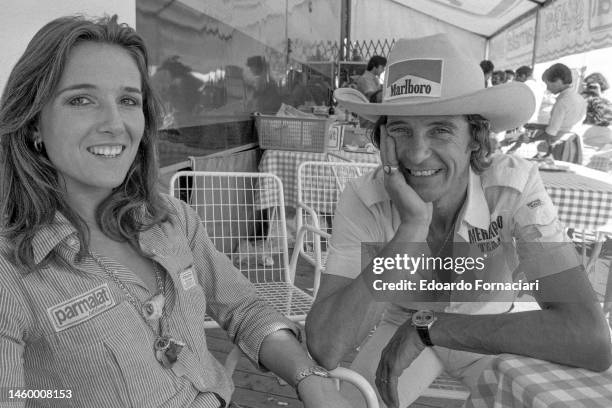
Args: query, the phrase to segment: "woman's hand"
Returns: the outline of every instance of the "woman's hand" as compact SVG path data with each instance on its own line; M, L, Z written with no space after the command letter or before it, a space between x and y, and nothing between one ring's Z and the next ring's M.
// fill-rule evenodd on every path
M413 225L417 224L429 227L432 217L433 207L432 203L424 202L422 199L407 182L402 172L398 169L399 163L397 156L394 137L388 135L385 126L381 124L380 131L380 144L381 158L384 168L390 169L390 172L385 171L384 182L385 187L392 200L399 212L402 224L408 224Z
M411 319L399 327L382 352L380 361L376 372L375 383L382 399L389 408L399 408L398 385L398 378L402 373L419 355L426 347L421 340L416 330L412 325Z

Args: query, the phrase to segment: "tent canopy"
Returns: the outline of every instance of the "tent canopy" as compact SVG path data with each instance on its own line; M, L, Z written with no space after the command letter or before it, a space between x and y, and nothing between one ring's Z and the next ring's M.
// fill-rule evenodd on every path
M524 16L533 13L537 7L551 2L549 0L394 0L398 3L424 14L446 22L462 29L487 38L492 37L505 27Z
M365 0L351 0L351 40L383 38L415 37L445 32L450 34L464 45L467 53L474 55L478 52L481 58L487 57L495 61L496 67L507 68L550 61L566 56L612 46L612 2L608 0L388 0L377 2Z

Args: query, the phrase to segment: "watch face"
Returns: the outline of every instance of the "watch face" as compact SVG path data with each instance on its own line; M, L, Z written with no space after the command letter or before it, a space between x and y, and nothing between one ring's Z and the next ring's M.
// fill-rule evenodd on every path
M412 321L414 325L419 326L427 326L434 322L434 312L432 311L426 310L423 310L416 312L413 314Z

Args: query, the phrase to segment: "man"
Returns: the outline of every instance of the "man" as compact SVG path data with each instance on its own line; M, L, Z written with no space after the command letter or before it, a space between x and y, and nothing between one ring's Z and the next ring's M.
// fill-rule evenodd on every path
M562 63L556 63L551 66L543 73L542 78L546 85L548 91L558 96L552 109L549 122L545 129L538 131L535 136L536 139L544 139L553 142L559 139L563 133L572 132L574 126L582 122L586 114L586 101L572 87L572 74L570 69Z
M346 186L335 215L326 271L306 325L309 353L326 368L334 368L346 353L362 344L352 367L376 385L380 398L388 407L407 407L443 370L472 386L496 353L514 353L595 370L606 370L612 362L609 333L602 312L572 244L567 239L535 166L514 156L498 155L489 158L489 129L500 131L517 127L532 115L534 103L532 94L524 84L514 82L484 89L483 74L445 34L397 42L390 55L382 103L370 104L354 89L338 89L334 96L346 108L376 122L373 139L380 145L383 167ZM523 272L532 289L542 310L508 313L513 307L515 291L460 291L449 285L477 279L513 286L513 274ZM427 269L417 265L409 272L394 261L402 260L456 259L450 269L438 263ZM484 269L460 270L458 254L467 254L474 260L484 260ZM364 242L381 242L375 257L361 251ZM445 283L442 291L418 289L421 282L432 283ZM359 406L350 389L343 393ZM399 292L384 283L401 285ZM361 344L373 327L375 332Z
M541 83L537 82L533 77L533 71L531 67L527 66L520 66L516 71L516 75L515 80L523 83L529 87L533 94L535 98L535 109L533 114L527 123L537 123L537 120L545 90L545 86Z
M510 69L507 69L503 72L505 72L506 80L506 82L512 82L514 79L515 81L515 73L514 71Z
M494 69L494 64L489 60L483 60L480 62L480 66L483 72L484 78L484 86L487 87L492 86L491 79Z
M505 71L499 70L497 70L492 73L491 82L493 86L496 86L502 84L506 82L506 75Z
M387 61L388 60L384 57L376 55L371 57L367 65L366 70L362 76L357 79L357 89L369 99L381 88L381 85L379 77L382 72L384 72Z

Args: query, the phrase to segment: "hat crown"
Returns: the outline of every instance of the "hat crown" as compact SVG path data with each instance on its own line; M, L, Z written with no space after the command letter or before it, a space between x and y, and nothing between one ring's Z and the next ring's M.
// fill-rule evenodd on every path
M390 52L385 72L385 79L383 87L383 103L416 103L429 102L442 98L450 98L468 94L484 89L484 76L477 62L466 57L464 52L455 45L446 34L439 34L415 39L399 39Z

